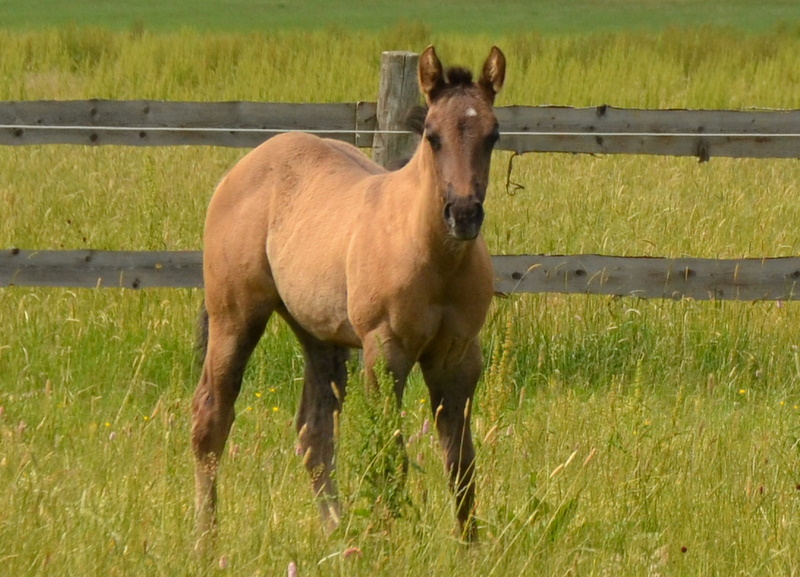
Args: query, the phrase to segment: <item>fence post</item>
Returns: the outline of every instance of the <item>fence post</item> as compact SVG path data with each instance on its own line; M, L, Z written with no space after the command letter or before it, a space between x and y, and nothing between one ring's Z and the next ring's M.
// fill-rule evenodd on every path
M414 134L383 134L379 131L405 130L404 122L410 110L419 104L419 90L417 76L419 55L412 52L391 51L382 53L380 80L376 116L378 130L373 139L373 159L382 166L389 167L405 159L410 158L416 148L418 137Z

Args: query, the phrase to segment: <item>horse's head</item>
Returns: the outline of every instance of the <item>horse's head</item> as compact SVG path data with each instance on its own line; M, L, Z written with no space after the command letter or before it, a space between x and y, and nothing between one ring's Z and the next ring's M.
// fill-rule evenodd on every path
M475 83L469 70L461 68L450 68L445 73L432 45L421 54L419 65L419 83L428 105L428 111L425 120L422 146L427 147L433 162L437 187L442 204L442 214L450 235L459 240L470 240L478 237L484 216L483 205L488 184L491 152L499 136L498 123L493 110L494 98L502 87L505 75L505 57L497 47L493 47L484 65L480 79Z

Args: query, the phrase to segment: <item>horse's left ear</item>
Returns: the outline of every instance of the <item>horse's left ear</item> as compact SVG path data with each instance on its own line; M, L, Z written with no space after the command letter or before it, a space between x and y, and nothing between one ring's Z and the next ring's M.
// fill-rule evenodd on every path
M479 85L491 102L493 103L496 95L501 89L505 80L506 62L505 57L501 50L493 45L491 52L484 65L481 77L479 81Z

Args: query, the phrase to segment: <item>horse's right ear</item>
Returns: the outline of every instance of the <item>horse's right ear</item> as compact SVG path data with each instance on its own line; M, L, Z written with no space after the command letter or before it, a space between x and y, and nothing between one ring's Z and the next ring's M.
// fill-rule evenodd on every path
M435 51L433 46L428 46L421 55L419 60L418 79L420 88L425 97L427 103L430 105L435 98L437 92L441 90L445 85L444 75L442 65Z

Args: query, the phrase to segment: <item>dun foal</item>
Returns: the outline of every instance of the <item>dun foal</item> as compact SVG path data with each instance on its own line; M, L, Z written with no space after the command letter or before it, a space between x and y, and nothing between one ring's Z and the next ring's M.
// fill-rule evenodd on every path
M467 69L444 70L432 46L420 56L418 81L428 105L423 137L410 163L396 172L387 172L350 145L295 132L272 138L245 156L220 183L209 205L204 234L205 303L199 347L205 352L201 376L193 400L192 444L196 460L196 503L200 536L214 529L217 470L234 417L234 407L246 364L274 311L288 323L303 347L305 362L304 386L296 423L301 446L324 523L331 530L340 523L340 508L332 474L334 451L334 414L340 412L345 396L349 348L363 348L367 386L376 386L376 362L380 359L392 377L399 403L410 370L418 361L426 383L453 493L461 536L472 541L477 536L474 518L474 452L470 428L471 403L482 365L478 336L493 294L493 269L481 232L492 148L500 135L492 104L505 79L505 57L494 46L476 84Z

